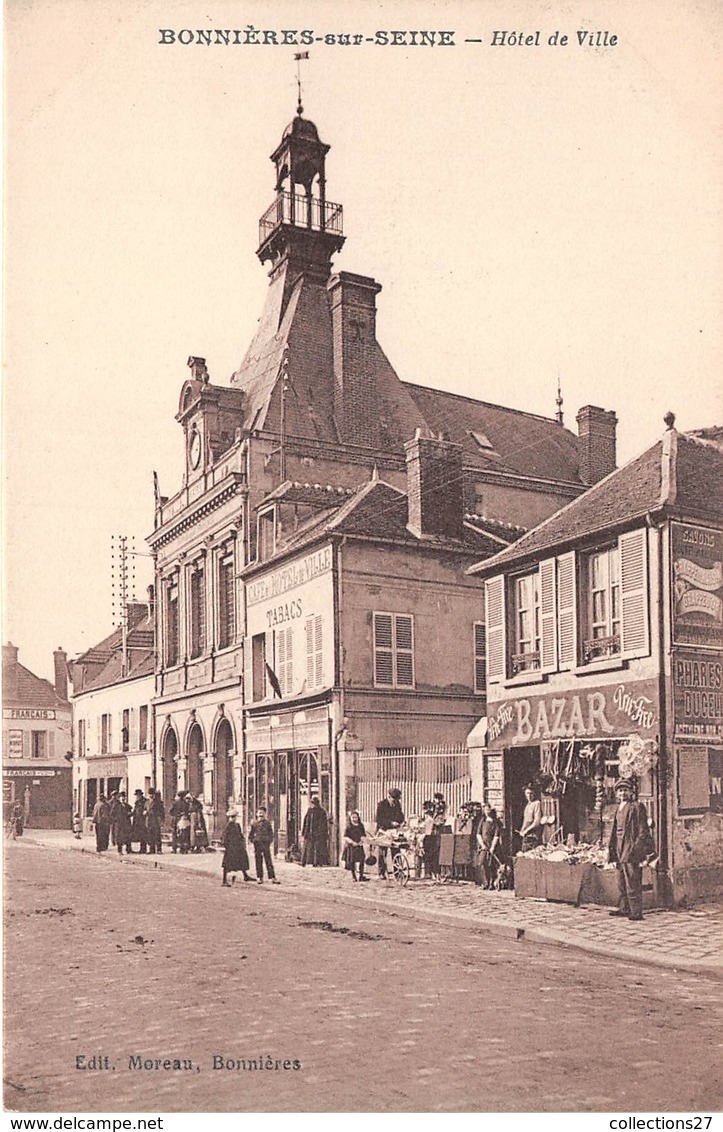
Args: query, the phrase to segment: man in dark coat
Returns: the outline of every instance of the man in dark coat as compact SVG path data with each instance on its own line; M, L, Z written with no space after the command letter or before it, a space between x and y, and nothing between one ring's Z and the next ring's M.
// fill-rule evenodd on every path
M113 824L114 839L119 855L126 849L127 854L131 853L132 826L131 821L131 809L126 800L126 792L120 792L114 811Z
M377 806L375 822L377 832L382 832L398 828L403 824L405 819L401 804L401 791L397 788L390 788L386 798L381 800ZM387 877L387 846L378 846L378 873L380 877ZM393 857L393 853L390 849L390 863Z
M265 863L268 876L272 884L278 884L271 855L271 846L274 836L273 826L267 818L267 810L262 806L257 809L256 820L252 822L249 831L249 840L254 847L257 883L263 883L264 865Z
M140 843L140 852L144 855L147 851L147 844L148 838L146 820L146 801L142 789L136 789L134 793L134 803L132 812L131 829L131 841Z
M222 886L229 886L228 873L243 872L244 881L252 881L248 872L250 865L244 837L237 820L237 810L231 809L227 813L228 822L223 834L224 855L222 861Z
M611 912L610 916L625 916L633 921L643 920L642 895L642 866L645 860L655 854L655 848L649 827L646 809L642 803L633 801L633 783L621 778L616 785L618 807L613 821L608 850L609 861L617 865L620 898L618 909Z
M317 797L312 797L310 806L305 815L302 828L303 848L301 863L302 867L310 863L314 867L328 865L328 816Z
M111 823L110 810L104 794L101 794L93 809L91 820L95 828L96 844L97 852L102 852L108 849Z
M149 853L162 853L162 827L165 815L163 803L159 792L151 787L148 791L148 799L146 803L146 822Z

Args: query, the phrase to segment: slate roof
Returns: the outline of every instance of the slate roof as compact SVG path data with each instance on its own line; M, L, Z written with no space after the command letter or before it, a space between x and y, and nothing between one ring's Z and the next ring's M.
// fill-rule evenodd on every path
M690 434L680 434L671 429L665 438L591 487L583 494L492 558L471 567L470 573L491 574L510 564L536 558L553 549L562 549L599 533L623 528L650 514L666 514L671 517L723 521L723 452L717 445Z
M106 638L69 663L75 694L124 682L152 674L155 670L155 629L153 616L145 606L145 616L132 625L128 632L128 652L129 666L126 674L122 675L122 631L118 627ZM133 619L139 617L139 611L135 609Z
M401 455L418 427L424 434L441 433L463 446L465 465L535 478L580 484L577 436L552 419L463 396L401 381L377 341L369 343L367 359L375 383L380 425L379 451ZM289 383L285 401L285 434L333 445L341 443L334 420L334 386L332 322L326 285L302 275L291 283L282 271L270 284L257 332L239 368L231 375L231 385L243 391L243 427L249 430L280 431L282 362L287 351ZM489 447L479 445L473 433L489 440Z
M17 707L63 709L70 710L70 704L58 695L53 685L48 680L38 677L18 662L3 663L3 705L9 707Z

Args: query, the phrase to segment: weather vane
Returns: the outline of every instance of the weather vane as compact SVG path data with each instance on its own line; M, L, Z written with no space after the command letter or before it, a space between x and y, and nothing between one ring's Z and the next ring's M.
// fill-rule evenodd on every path
M296 62L296 79L298 92L297 113L300 117L303 113L302 96L302 89L300 65L301 60L309 60L309 54L308 50L303 52L295 53L294 58Z

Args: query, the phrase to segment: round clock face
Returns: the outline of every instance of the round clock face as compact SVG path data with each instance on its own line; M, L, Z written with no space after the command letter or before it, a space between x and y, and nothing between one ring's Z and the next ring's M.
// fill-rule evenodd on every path
M195 470L199 466L201 458L201 436L195 429L191 435L189 446L189 455L191 467Z

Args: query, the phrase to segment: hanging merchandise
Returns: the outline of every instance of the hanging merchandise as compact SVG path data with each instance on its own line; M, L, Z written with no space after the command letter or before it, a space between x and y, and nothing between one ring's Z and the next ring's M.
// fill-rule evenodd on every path
M619 747L619 772L621 777L625 778L640 777L654 765L657 755L657 745L651 740L644 740L638 735L632 735Z

